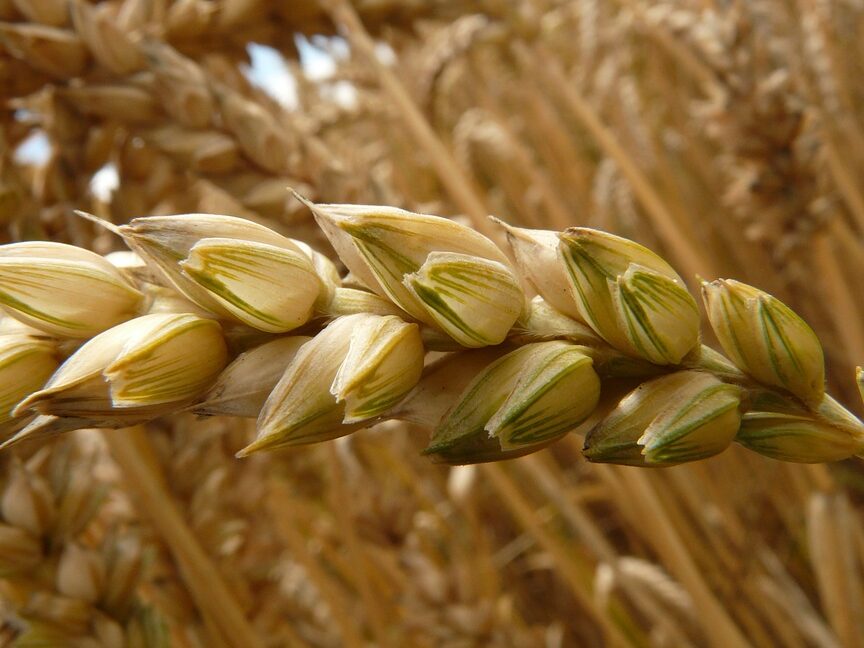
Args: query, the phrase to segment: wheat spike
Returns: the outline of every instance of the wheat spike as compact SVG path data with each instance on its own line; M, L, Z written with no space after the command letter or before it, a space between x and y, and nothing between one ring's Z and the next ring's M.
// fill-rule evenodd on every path
M336 317L327 327L310 320L314 302L326 310L341 280L330 263L317 253L266 228L235 217L198 215L140 218L117 230L155 275L203 309L205 317L173 313L149 314L117 325L83 345L47 382L45 388L21 400L12 416L42 415L6 442L7 446L56 429L97 424L123 427L189 405L207 413L213 396L200 397L208 387L223 392L214 379L226 362L221 329L216 320L257 331L249 342L259 345L278 333L306 324L313 337L283 362L284 373L260 411L258 440L240 453L334 438L354 431L359 423L386 420L412 388L424 391L423 356L428 348L449 351L450 372L462 372L459 357L473 347L499 347L498 359L482 368L467 385L453 378L436 421L428 454L451 463L490 461L539 449L591 416L601 398L620 400L609 415L586 435L586 455L590 460L641 465L675 464L715 455L736 439L752 450L785 460L817 462L857 455L864 449L864 424L824 393L824 361L818 337L793 311L767 293L734 281L716 281L703 287L710 323L732 362L700 346L696 304L671 266L651 251L628 240L580 227L559 232L507 229L517 252L515 266L491 240L468 227L444 219L378 206L318 205L307 202L342 260L367 289L392 302L398 315L353 314ZM44 262L30 250L47 244L0 248L41 290L63 292L39 273ZM33 318L34 306L7 303L10 315L54 335L74 334L55 326L47 305ZM575 346L563 315L550 306L537 310L544 297L564 305L600 337ZM624 375L643 383L622 398L600 383ZM529 304L520 284L529 276L540 293L528 318ZM69 247L68 258L105 263L99 256ZM277 288L270 277L289 271L303 273ZM443 374L438 369L428 374L437 382ZM525 344L533 335L546 341ZM412 407L425 408L421 395Z

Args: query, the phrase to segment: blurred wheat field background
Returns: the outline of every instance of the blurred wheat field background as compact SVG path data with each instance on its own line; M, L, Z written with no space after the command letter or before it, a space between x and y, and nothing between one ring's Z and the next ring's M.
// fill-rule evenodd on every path
M864 412L852 378L864 355L864 4L858 0L675 1L331 0L0 0L0 243L38 238L69 242L104 254L119 248L117 239L72 213L81 208L118 224L142 215L202 212L244 216L329 252L327 243L288 186L318 202L392 205L460 219L496 239L486 214L526 227L557 229L584 224L631 238L665 255L694 289L699 276L737 278L775 294L812 324L825 348L829 388L851 411ZM428 432L392 421L333 442L236 460L233 454L252 439L254 423L189 414L121 432L82 431L0 456L0 646L350 646L789 646L864 647L864 473L859 459L823 467L785 464L734 448L721 456L685 466L648 470L585 463L576 434L528 458L452 469L419 457Z

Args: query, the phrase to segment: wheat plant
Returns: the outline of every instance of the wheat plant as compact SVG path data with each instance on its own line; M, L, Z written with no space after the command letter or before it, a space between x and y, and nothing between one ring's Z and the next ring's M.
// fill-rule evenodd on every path
M7 441L29 427L27 438L1 452L0 645L166 645L186 647L562 646L864 646L864 558L860 460L801 465L769 458L824 460L856 454L860 423L819 392L822 386L860 418L864 307L859 279L864 269L864 113L860 86L864 13L855 0L737 3L713 1L413 0L0 0L0 244L16 242L43 271L19 293L34 310L0 318L0 436ZM328 204L391 205L444 216L481 234L446 234L443 249L395 243L396 257L348 233L290 196L291 186L325 212ZM243 219L239 230L167 233L165 220L143 219L137 241L130 221L149 214L230 214ZM93 213L152 251L126 251L115 230L75 216L76 208ZM117 579L112 557L126 550L135 575ZM667 264L597 230L639 241ZM75 507L77 494L98 491L93 506ZM816 339L768 293L806 319ZM27 262L2 259L19 281ZM692 304L706 301L700 334ZM267 289L251 279L263 271L271 276ZM295 378L276 387L290 364Z

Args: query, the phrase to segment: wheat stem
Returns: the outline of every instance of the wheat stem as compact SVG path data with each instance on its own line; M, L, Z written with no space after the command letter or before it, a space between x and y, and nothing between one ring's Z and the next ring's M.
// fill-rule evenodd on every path
M352 6L345 0L320 0L334 21L344 30L349 41L369 66L373 68L383 89L396 105L406 125L420 146L424 149L440 180L458 207L463 210L478 231L487 234L493 232L487 218L488 212L483 200L466 172L434 131L402 83L391 70L378 59L373 41Z
M840 267L836 252L829 235L818 236L814 242L815 261L819 268L825 297L833 306L832 318L836 324L837 334L844 341L844 345L852 364L864 357L864 328L855 323L862 321L862 311L864 303L854 297L855 293L848 283Z
M741 631L717 599L690 555L687 547L677 533L648 476L641 471L615 467L614 471L622 481L629 484L628 492L644 518L652 520L652 525L656 530L654 537L656 543L655 548L663 557L665 563L690 592L704 619L711 643L718 648L744 648L750 645Z
M827 164L841 195L844 199L860 231L864 232L864 198L852 173L842 158L837 146L834 142L828 141L824 147Z
M670 248L672 254L683 269L686 277L705 276L714 276L713 262L695 251L701 247L688 233L689 227L672 213L648 180L613 134L602 122L591 106L580 94L565 74L557 60L541 46L536 47L533 61L526 48L516 43L514 50L528 70L533 70L551 86L557 89L574 115L609 157L613 159L628 180L646 212Z
M503 468L495 464L484 464L483 470L493 486L501 495L501 502L510 509L511 513L537 542L554 557L561 577L568 585L575 598L585 610L603 630L609 645L622 647L632 645L632 641L625 636L621 629L612 622L597 605L589 589L585 578L571 557L569 550L548 531L539 517L522 495L521 490Z
M296 515L297 509L285 484L274 479L270 483L267 503L276 521L277 528L291 551L293 559L301 564L329 607L334 622L338 627L344 645L350 648L362 648L364 644L362 632L353 621L354 617L344 596L310 551L307 540L296 526Z
M373 581L369 569L370 558L365 555L351 513L351 497L345 483L344 470L335 444L329 444L328 453L328 461L332 483L332 506L347 549L348 558L352 566L352 575L354 582L360 593L365 611L368 615L377 645L384 647L391 645L387 628L387 619L393 617L383 606L384 601L372 588Z
M860 567L857 563L854 548L854 527L858 525L850 513L850 506L843 493L830 494L814 493L810 499L807 514L808 537L812 552L822 606L834 630L843 646L861 647L864 634L864 603L857 574Z
M203 617L235 648L254 648L263 644L241 610L234 597L220 576L218 569L210 560L183 519L176 504L169 494L154 458L154 452L144 429L140 426L118 431L104 431L104 437L114 457L124 474L128 488L135 494L138 507L147 515L170 549L179 567L185 582Z

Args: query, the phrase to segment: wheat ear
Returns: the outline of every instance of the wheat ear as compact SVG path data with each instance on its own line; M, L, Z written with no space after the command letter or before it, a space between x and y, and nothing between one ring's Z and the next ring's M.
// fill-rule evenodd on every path
M824 352L814 332L800 317L773 296L732 279L701 283L709 322L726 356L701 344L699 307L683 280L663 258L635 242L593 229L574 227L561 232L515 228L495 220L508 252L476 230L448 219L381 206L312 204L300 196L349 272L344 278L330 259L301 242L242 218L207 214L143 217L115 229L134 254L107 260L83 249L54 243L17 243L0 247L0 303L10 318L9 333L33 353L0 355L0 368L18 388L2 399L6 445L82 427L125 427L190 408L202 415L258 416L258 436L240 454L336 438L390 418L428 426L433 436L425 454L450 464L495 461L534 452L574 430L585 433L585 455L593 461L645 466L669 465L715 456L734 441L764 455L788 461L829 462L860 454L864 448L864 424L824 392ZM14 376L46 376L58 355L66 359L41 385L26 384Z

